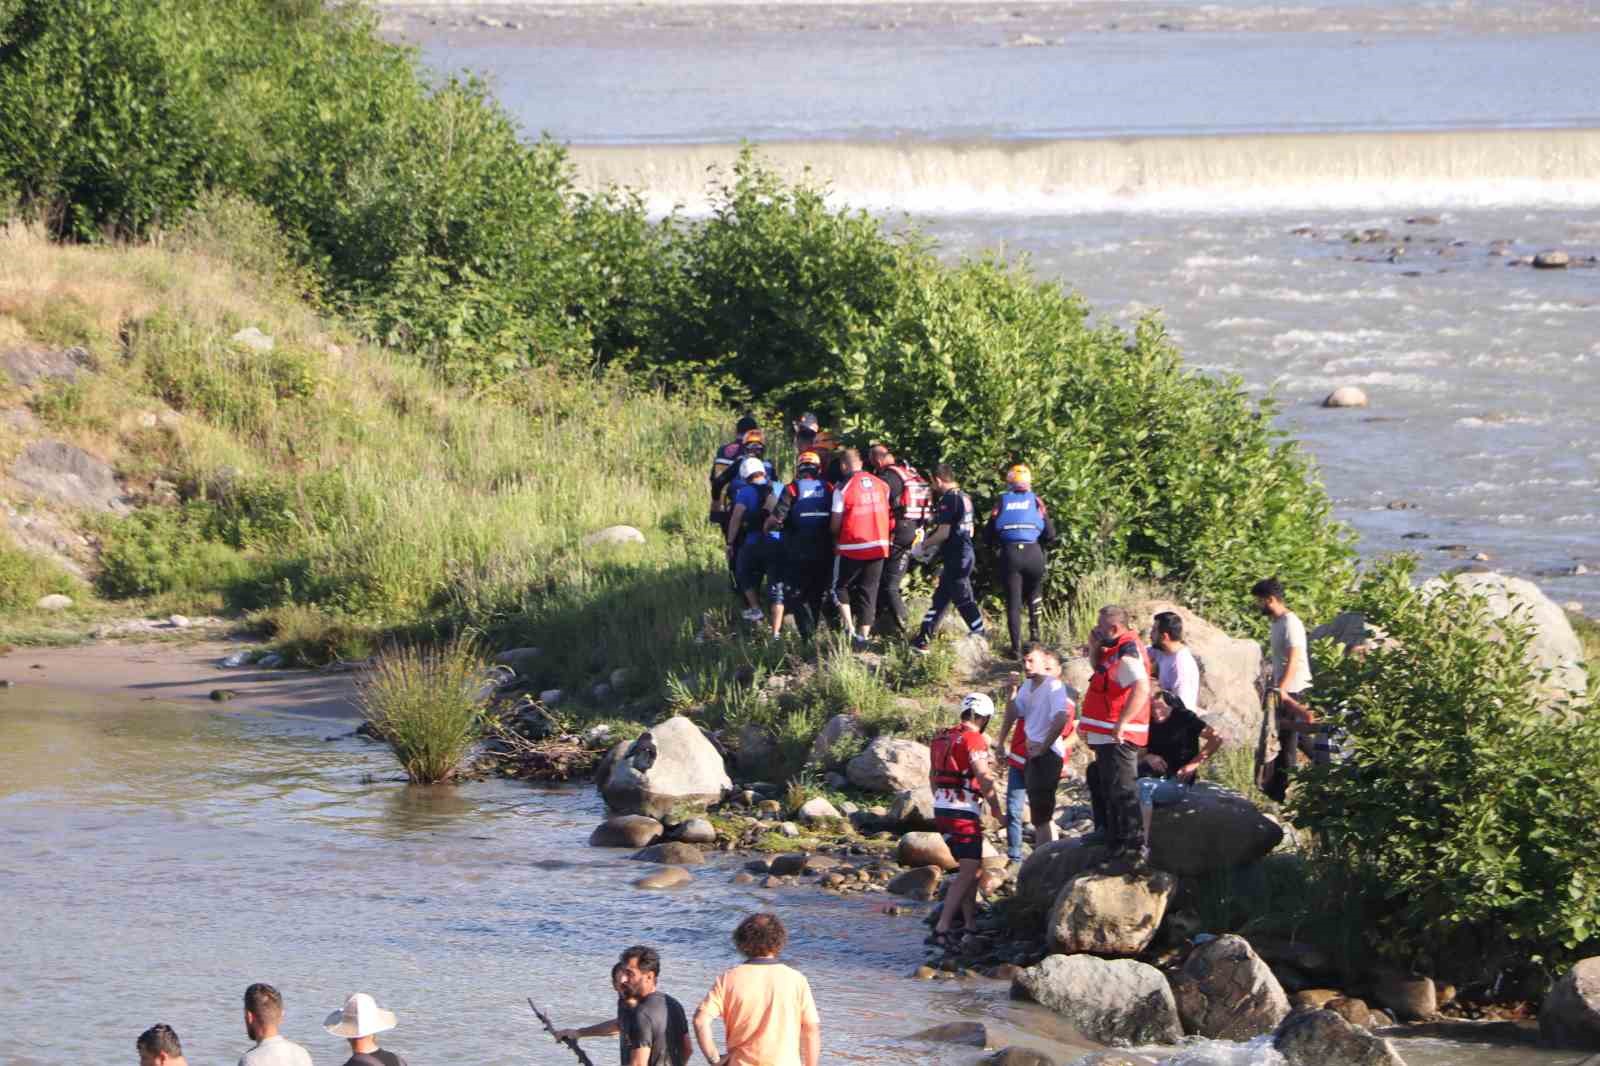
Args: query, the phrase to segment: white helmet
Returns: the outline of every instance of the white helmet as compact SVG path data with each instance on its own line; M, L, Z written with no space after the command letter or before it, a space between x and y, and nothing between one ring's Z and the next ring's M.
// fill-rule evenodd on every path
M975 691L963 697L960 705L960 709L963 715L970 713L977 717L984 718L992 717L995 711L994 703L989 696Z
M754 457L747 457L741 461L738 470L738 474L741 479L748 481L757 476L766 477L766 467L762 459Z

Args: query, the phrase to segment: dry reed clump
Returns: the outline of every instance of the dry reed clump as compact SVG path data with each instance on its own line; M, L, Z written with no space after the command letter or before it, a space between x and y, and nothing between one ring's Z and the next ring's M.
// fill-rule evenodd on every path
M476 642L468 637L458 637L440 646L396 646L378 654L371 669L358 681L358 700L364 718L388 745L412 782L422 784L446 781L459 772L484 730L487 699L485 665Z

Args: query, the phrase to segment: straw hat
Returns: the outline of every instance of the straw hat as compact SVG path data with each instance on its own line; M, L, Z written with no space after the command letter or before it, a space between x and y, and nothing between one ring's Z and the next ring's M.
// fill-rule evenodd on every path
M397 1027L397 1018L393 1012L379 1007L373 997L364 993L354 993L347 999L342 1009L333 1012L325 1018L324 1027L332 1035L349 1039L369 1036Z

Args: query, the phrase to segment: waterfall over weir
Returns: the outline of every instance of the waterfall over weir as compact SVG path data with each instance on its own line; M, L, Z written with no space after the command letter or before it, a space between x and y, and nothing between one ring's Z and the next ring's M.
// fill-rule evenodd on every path
M1417 206L1600 205L1600 129L1521 130L1221 135L1091 139L985 140L778 141L758 146L764 159L791 180L808 170L829 183L837 200L857 207L928 214L1064 214L1111 211L1239 212ZM615 183L639 188L659 213L678 205L693 214L707 209L706 186L714 168L726 174L740 147L734 144L649 144L573 147L570 154L584 187Z

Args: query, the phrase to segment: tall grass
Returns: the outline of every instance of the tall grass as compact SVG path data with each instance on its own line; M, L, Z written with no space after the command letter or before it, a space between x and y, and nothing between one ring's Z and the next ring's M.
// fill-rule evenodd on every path
M486 701L484 695L485 665L476 643L468 637L460 637L438 645L393 647L379 654L372 668L357 683L362 716L390 748L412 782L424 784L446 781L458 772L483 732Z

